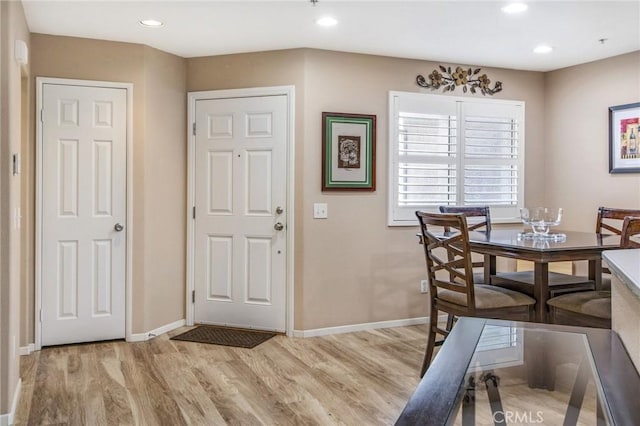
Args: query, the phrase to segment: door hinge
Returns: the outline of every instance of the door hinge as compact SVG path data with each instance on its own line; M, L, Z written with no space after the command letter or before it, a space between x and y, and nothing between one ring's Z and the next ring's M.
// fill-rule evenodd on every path
M40 309L39 312L39 320L42 324L42 309Z
M41 109L40 112L40 120L42 124L44 122L43 117L43 109Z
M192 133L195 137L196 133L196 122L193 122L192 125Z
M193 290L192 293L192 303L196 304L195 303L195 290Z
M196 219L196 208L197 207L193 206L192 211L192 215L193 219Z

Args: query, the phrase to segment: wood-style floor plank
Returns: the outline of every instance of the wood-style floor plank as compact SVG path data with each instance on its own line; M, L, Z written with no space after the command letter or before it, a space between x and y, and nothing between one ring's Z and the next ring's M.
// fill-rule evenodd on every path
M425 342L425 326L412 326L393 330L369 331L333 336L300 339L277 336L253 349L236 348L170 340L170 336L184 332L184 328L142 343L108 342L47 348L22 358L23 390L16 416L17 425L206 425L233 424L242 425L302 425L389 424L395 421L418 382L418 373Z
M170 340L171 336L184 332L183 328L142 343L108 342L47 348L21 358L22 393L15 420L17 425L281 425L386 425L394 423L420 380L418 374L425 348L426 326L410 326L302 339L277 336L252 349L236 348ZM501 370L501 393L505 407L521 410L534 410L544 407L547 421L561 421L576 370L566 366L558 368L558 386L564 392L531 392L518 369ZM589 423L595 416L595 392L590 385L585 405L586 409L578 424ZM477 392L478 420L492 421L488 402L482 392Z

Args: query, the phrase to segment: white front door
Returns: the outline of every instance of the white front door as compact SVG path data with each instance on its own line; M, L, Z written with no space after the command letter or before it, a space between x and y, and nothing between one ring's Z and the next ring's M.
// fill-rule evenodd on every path
M195 322L268 330L285 331L286 283L286 227L287 221L286 202L287 154L287 96L273 96L201 100L196 100L195 197Z
M126 188L126 90L122 89L51 84L43 84L42 109L42 190L41 301L42 310L41 339L42 345L51 345L125 338Z

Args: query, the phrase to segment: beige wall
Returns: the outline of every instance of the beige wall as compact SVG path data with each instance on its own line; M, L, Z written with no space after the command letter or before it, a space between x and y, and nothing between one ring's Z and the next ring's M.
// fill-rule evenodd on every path
M22 74L28 75L29 70L28 66L22 69L14 59L14 40L24 40L29 46L30 36L21 3L1 1L0 6L0 94L1 109L0 124L0 158L2 159L0 187L0 372L0 415L7 414L10 410L19 376L20 293L20 230L14 226L14 214L21 205L21 181L22 175L12 176L10 168L12 154L20 154L23 128L21 116L23 108L22 101Z
M175 201L186 199L185 99L186 63L184 59L141 45L96 40L33 34L32 39L33 60L32 71L33 76L124 82L133 83L133 224L128 225L133 231L133 333L141 333L184 318L184 249L186 215L183 203ZM22 344L33 342L33 295L29 294L24 300L27 317L31 322L23 328ZM35 152L35 138L32 147ZM28 225L33 228L33 220Z
M608 106L640 102L640 51L620 56L550 72L545 74L545 136L547 156L544 169L547 193L545 204L564 208L563 228L575 230L588 231L595 229L597 206L627 208L640 208L640 174L609 174Z
M185 91L195 91L285 85L296 87L296 168L295 172L296 222L295 329L307 329L426 316L428 299L418 291L418 281L424 277L424 260L415 238L416 228L391 228L386 226L387 181L388 97L389 90L432 93L415 85L416 74L427 74L439 64L432 62L304 49L196 58L185 60L143 46L101 41L39 35L33 35L33 75L134 82L134 93L134 245L134 332L144 331L184 318L184 305L186 164ZM606 106L637 101L639 74L638 53L546 74L485 67L492 80L502 80L504 89L493 98L526 101L526 162L525 179L526 205L551 204L567 198L562 194L580 187L580 179L592 179L597 187L605 178L625 182L624 192L636 198L611 199L611 203L622 206L638 205L640 187L637 176L609 176L606 172L606 136L603 143L592 135L607 126ZM377 118L377 190L372 193L336 193L320 191L321 113L325 111L375 114ZM606 175L591 176L588 169L571 161L576 156L570 144L557 143L576 132L589 142L589 155L580 155L582 162L601 161ZM329 206L328 220L312 220L313 202L326 202ZM570 204L606 204L586 190ZM566 170L571 169L586 176L574 180ZM589 84L607 86L587 94ZM605 151L590 155L603 144ZM622 68L611 78L611 69ZM567 209L568 219L576 217Z
M186 135L186 61L181 58L145 46L145 100L144 211L144 261L145 294L142 301L135 302L144 309L144 324L142 330L148 331L178 320L185 318L186 208L186 168L187 164Z
M296 86L296 224L295 329L307 329L426 316L427 312L427 298L419 294L419 282L424 276L424 261L415 237L416 228L390 228L386 226L387 178L387 118L388 90L420 91L414 80L418 74L430 72L438 63L306 49L189 59L187 80L189 91L292 84ZM373 193L321 193L321 115L323 111L377 114L377 190ZM526 137L527 170L535 171L543 167L544 151L542 130L544 93L542 73L487 69L491 78L503 81L505 89L496 98L526 100L526 120L538 124L528 127ZM541 180L535 179L536 173L527 173L527 198L540 204L544 197ZM326 202L329 206L329 218L325 220L312 220L313 202Z
M424 256L416 241L416 227L387 227L388 170L388 91L438 93L419 88L414 81L418 74L429 74L439 63L432 62L314 50L306 53L305 72L305 111L304 206L298 217L304 229L304 302L300 307L304 312L304 329L417 317L428 315L428 298L419 293L419 281L425 277ZM321 115L323 111L373 114L377 115L377 187L374 193L343 193L321 192ZM544 154L543 137L543 77L541 73L484 68L491 79L503 81L504 90L493 98L526 101L526 122L536 124L527 126L526 139L526 202L541 202L544 196L536 171L543 165ZM328 203L329 219L325 220L312 220L313 202ZM462 92L453 95L463 96Z

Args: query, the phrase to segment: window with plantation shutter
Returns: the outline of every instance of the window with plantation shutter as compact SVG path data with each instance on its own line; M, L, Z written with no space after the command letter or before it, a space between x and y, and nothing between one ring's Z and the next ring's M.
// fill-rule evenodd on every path
M415 225L415 210L437 211L439 205L491 206L492 220L505 222L517 219L523 202L524 126L524 102L468 98L412 93L390 92L389 201L389 225Z

